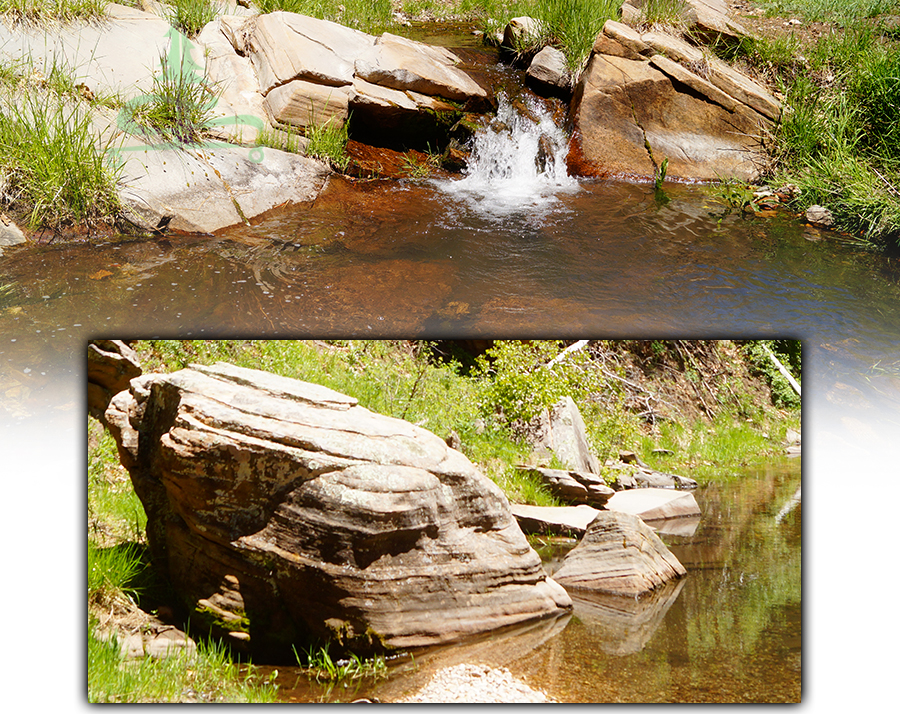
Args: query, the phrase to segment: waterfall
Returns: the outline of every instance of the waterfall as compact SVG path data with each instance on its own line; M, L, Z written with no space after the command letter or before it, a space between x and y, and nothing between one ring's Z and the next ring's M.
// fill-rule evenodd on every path
M518 106L501 93L496 119L476 133L467 168L462 179L439 182L440 187L449 194L461 198L479 212L507 214L512 212L531 211L549 206L557 201L556 194L578 190L578 182L568 175L566 166L569 138L563 128L557 125L547 111L536 102L520 102Z

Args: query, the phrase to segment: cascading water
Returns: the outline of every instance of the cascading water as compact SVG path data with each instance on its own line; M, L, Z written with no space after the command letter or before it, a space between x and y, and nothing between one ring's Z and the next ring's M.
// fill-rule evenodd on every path
M464 179L442 181L438 184L446 193L461 198L479 212L502 214L546 208L556 202L558 193L578 190L578 182L567 174L566 160L569 142L568 135L537 102L523 101L517 106L504 94L500 94L496 119L475 135L473 147Z

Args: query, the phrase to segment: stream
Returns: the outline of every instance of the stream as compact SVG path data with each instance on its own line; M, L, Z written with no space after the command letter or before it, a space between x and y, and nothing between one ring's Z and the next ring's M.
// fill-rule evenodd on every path
M839 236L819 233L786 213L764 218L730 211L703 186L667 184L662 195L648 185L579 180L544 170L506 187L473 169L456 179L352 182L334 177L314 205L280 209L252 223L209 236L170 236L95 244L29 244L0 255L0 295L0 423L5 473L28 477L8 479L7 503L32 504L37 483L55 528L41 530L40 547L58 552L61 534L72 583L83 579L83 531L85 344L89 338L439 338L800 338L804 346L807 547L804 610L806 649L803 702L833 699L845 681L854 681L853 704L877 698L875 683L893 681L889 656L875 662L824 655L829 652L878 652L885 630L879 607L853 607L853 626L834 627L831 619L878 582L884 554L863 544L894 520L900 408L900 260L864 251ZM745 478L706 488L698 496L705 515L693 535L665 537L690 572L677 594L636 638L635 651L619 652L605 605L590 602L565 622L548 623L514 636L506 666L557 699L569 701L796 701L800 695L800 506L775 523L775 517L800 486L800 462L776 463ZM48 612L60 609L52 586L30 593L31 607ZM423 661L418 673L394 675L377 690L401 692L428 670ZM65 612L73 642L83 642L81 601ZM19 549L10 556L10 573L33 566L31 549ZM24 508L11 525L20 534L34 531ZM73 667L73 689L83 692L83 671ZM850 568L855 592L848 594L848 577L831 564ZM524 169L515 163L506 175L522 178Z

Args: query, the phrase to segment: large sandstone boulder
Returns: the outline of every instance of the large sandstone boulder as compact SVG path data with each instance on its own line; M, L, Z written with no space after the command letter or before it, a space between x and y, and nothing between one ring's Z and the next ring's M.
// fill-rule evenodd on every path
M222 363L211 367L196 366L166 375L143 375L113 399L106 413L122 459L148 514L148 539L155 564L170 580L186 605L233 638L258 650L332 638L357 650L433 645L563 612L572 603L562 588L544 574L540 560L519 529L502 492L457 451L432 434L405 421L375 414L358 405L354 399L322 387Z
M581 542L567 554L563 564L554 574L554 579L567 589L596 591L625 596L637 596L653 590L668 581L685 575L686 570L654 532L638 516L614 511L601 511L589 526Z
M249 19L221 18L222 32L231 40L234 53L248 56L258 76L258 90L266 111L263 119L272 126L302 129L312 124L333 120L341 124L353 115L355 125L365 132L384 125L392 131L411 129L426 136L436 113L459 110L451 102L480 104L486 100L487 92L458 67L460 59L448 50L385 33L377 37L330 22L288 12L280 11ZM414 138L407 134L401 140Z
M657 32L640 33L624 25L609 20L595 42L589 62L575 91L572 104L574 135L569 165L579 174L652 181L665 160L668 178L688 180L718 180L726 176L750 181L759 174L764 164L763 138L780 116L780 104L765 88L683 40Z

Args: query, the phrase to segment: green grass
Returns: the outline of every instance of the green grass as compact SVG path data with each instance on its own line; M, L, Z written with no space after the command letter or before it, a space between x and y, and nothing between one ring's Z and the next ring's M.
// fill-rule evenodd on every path
M91 121L90 114L81 103L75 103L53 93L29 91L16 93L8 92L1 100L8 108L0 114L0 170L6 174L8 181L7 193L13 196L15 204L26 207L29 227L56 229L64 225L83 223L89 226L108 221L117 213L119 206L116 188L118 171L107 164Z
M171 25L182 32L188 37L195 37L205 25L215 19L217 15L217 9L211 0L175 0L170 3L167 17Z
M350 157L345 153L349 137L348 121L342 122L333 117L323 122L317 122L313 116L305 129L305 135L308 141L306 155L322 160L338 171L345 172L349 165Z
M258 677L251 668L249 674L245 674L232 660L225 646L216 642L198 641L196 654L186 651L158 660L145 657L128 663L122 662L116 644L99 640L89 626L88 643L88 701L92 703L179 702L239 702L266 703L276 701L277 688L271 681Z
M800 15L809 21L829 21L841 23L852 23L861 19L871 18L897 10L898 5L897 0L757 0L757 4L766 9L768 16L781 16Z
M658 435L643 437L639 449L643 460L652 468L665 472L688 476L703 484L713 481L733 478L737 471L748 465L760 465L783 454L786 425L771 423L761 424L735 419L729 414L712 423L698 422L688 425L671 422L662 423ZM673 455L656 455L651 452L658 448L671 450ZM789 422L797 428L798 422Z
M301 154L305 153L305 143L299 135L289 131L276 129L274 130L264 129L258 133L256 140L257 146L262 146L297 154Z
M516 48L527 54L546 44L554 45L564 53L569 69L576 73L580 71L588 57L595 38L608 19L616 19L623 0L523 0L508 2L501 0L457 0L448 7L447 12L476 19L487 37L503 29L512 17L529 16L540 21L543 30L535 46Z
M804 75L786 78L786 116L775 134L776 182L796 184L800 189L796 207L801 210L812 204L821 204L833 212L838 228L856 236L869 245L884 248L900 248L900 128L897 121L897 108L900 104L900 44L871 24L857 24L833 35L824 36L807 56L809 65Z
M319 682L331 682L335 683L348 679L353 680L366 678L374 680L387 676L387 665L383 654L364 659L352 653L346 658L337 660L333 659L329 652L330 642L323 645L306 649L302 657L294 647L294 653L298 666L307 669L307 674Z
M251 667L241 671L221 643L198 640L196 655L185 651L160 661L149 658L126 662L121 659L117 643L102 640L96 633L97 622L90 612L134 611L143 597L166 589L148 566L144 533L146 518L127 475L119 464L113 440L95 420L89 419L88 429L91 436L88 454L88 539L87 543L88 655L88 701L93 702L173 702L192 701L215 702L267 702L275 700L276 689L271 681L260 679Z
M38 24L53 20L67 22L75 20L95 19L104 15L110 0L0 0L0 14L17 22L24 22L34 24Z
M682 29L686 27L686 22L684 18L686 7L684 0L647 0L642 10L643 21L647 24L652 25L663 25L675 28Z
M281 10L309 16L331 21L372 34L379 34L394 27L390 0L259 0L256 4L263 14Z
M178 46L175 37L168 54L163 53L160 57L160 71L153 75L153 87L151 93L128 102L121 112L127 130L176 144L199 144L204 140L213 123L213 110L218 100L218 92L209 83L190 55L190 44L185 41Z

